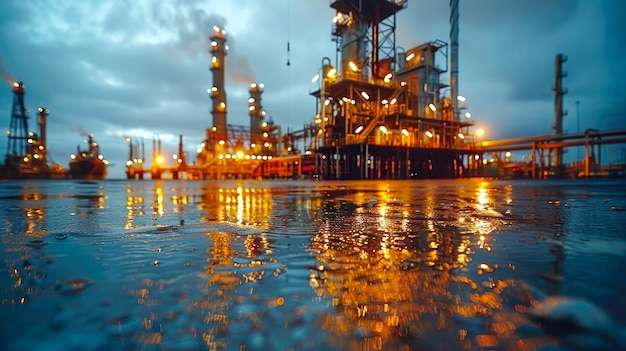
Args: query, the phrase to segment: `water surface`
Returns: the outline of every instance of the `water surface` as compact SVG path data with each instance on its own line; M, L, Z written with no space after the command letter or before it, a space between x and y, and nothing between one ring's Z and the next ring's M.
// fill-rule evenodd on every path
M0 219L4 225L0 246L0 338L3 350L511 350L619 349L626 321L626 282L622 277L626 261L626 188L621 182L440 180L341 182L274 181L13 181L0 183ZM601 316L592 328L579 321L537 316L529 311L557 298L578 302L574 315L592 311L587 320Z

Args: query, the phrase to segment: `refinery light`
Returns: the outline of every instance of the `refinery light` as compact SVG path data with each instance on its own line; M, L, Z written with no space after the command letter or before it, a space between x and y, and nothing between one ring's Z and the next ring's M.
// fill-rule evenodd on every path
M314 83L318 80L319 80L319 76L320 78L319 74L317 74L312 78L311 82Z
M362 125L356 128L358 129L355 130L355 134L359 134L364 128L364 126Z
M434 112L436 111L436 108L434 104L431 103L428 105L430 109Z
M358 70L358 68L354 62L351 61L348 63L349 67L353 70L351 71L357 72Z

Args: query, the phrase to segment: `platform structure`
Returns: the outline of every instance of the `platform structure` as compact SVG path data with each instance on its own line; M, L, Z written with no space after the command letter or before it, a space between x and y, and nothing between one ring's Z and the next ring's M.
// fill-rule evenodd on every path
M445 96L450 90L442 76L448 69L448 44L439 40L422 44L407 50L397 48L395 44L395 15L406 6L407 1L366 0L331 0L331 7L336 10L332 33L339 54L334 65L329 58L324 58L315 84L309 93L316 98L315 137L308 151L315 160L315 172L325 179L397 179L420 178L452 178L464 176L463 160L472 153L470 128L473 124L455 117L452 103L456 96Z

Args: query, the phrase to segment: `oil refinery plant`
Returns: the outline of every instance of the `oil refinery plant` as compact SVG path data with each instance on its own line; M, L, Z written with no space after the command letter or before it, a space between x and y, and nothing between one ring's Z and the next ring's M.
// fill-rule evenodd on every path
M396 14L407 6L407 1L363 0L332 0L330 6L336 10L331 33L338 53L334 63L327 57L321 58L321 70L315 78L310 93L317 101L314 121L297 131L282 133L281 128L268 119L262 105L263 84L253 82L250 87L249 110L250 123L248 127L227 124L228 104L225 87L225 58L228 52L226 31L215 26L210 37L211 65L213 85L208 91L212 102L213 125L207 129L205 139L198 151L196 163L190 164L181 157L173 167L163 168L158 161L160 146L153 146L154 153L151 167L144 168L144 156L138 145L131 142L127 172L128 178L143 178L145 173L150 173L152 178L160 178L164 172L171 172L173 178L181 178L183 171L190 179L259 178L297 178L305 176L327 179L395 179L420 178L453 178L463 176L477 167L481 159L472 154L473 137L470 133L471 122L461 121L460 114L465 105L458 93L458 5L454 0L451 5L451 44L438 40L421 44L406 50L397 47L395 42ZM179 155L184 155L181 136Z
M434 40L405 49L396 45L396 15L408 6L408 0L330 0L330 7L336 11L332 20L331 37L335 45L335 58L321 57L318 74L314 77L309 92L316 102L312 120L300 129L283 131L266 113L263 106L264 84L257 82L250 83L248 104L249 126L228 124L228 101L226 91L226 58L228 51L226 30L214 26L210 36L210 68L213 84L208 90L211 101L212 125L205 129L204 140L197 150L195 161L189 162L181 134L174 166L166 166L160 140L152 140L152 156L147 160L144 142L127 138L128 150L125 172L127 179L273 179L277 178L342 180L483 177L518 177L535 178L596 176L603 174L625 176L626 168L601 170L601 145L626 143L626 130L600 131L588 128L584 133L568 134L563 132L563 97L568 91L562 86L564 55L558 54L555 61L555 118L553 135L497 140L478 140L480 133L463 111L468 106L459 91L459 21L458 0L450 0L450 41ZM99 146L90 134L88 148L73 155L69 172L57 164L51 164L47 158L46 127L47 108L39 108L39 133L29 132L24 101L24 84L13 82L14 98L5 161L0 170L0 178L80 178L101 179L106 177L108 162L100 155ZM584 147L584 159L567 168L562 161L566 147ZM531 151L529 160L516 163L510 160L510 151Z

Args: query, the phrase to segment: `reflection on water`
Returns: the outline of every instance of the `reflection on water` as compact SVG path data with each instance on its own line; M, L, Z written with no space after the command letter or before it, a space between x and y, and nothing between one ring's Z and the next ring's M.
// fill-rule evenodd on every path
M336 335L332 338L340 348L359 350L401 349L417 346L427 334L433 347L438 344L455 348L472 345L464 338L456 342L450 340L450 329L457 329L460 336L468 333L456 324L455 318L481 316L498 307L498 295L491 291L479 292L477 284L468 278L458 279L457 273L467 268L471 261L473 250L491 250L488 236L503 224L502 215L493 208L489 192L482 183L479 188L468 191L453 187L445 195L430 187L411 189L379 189L369 194L365 192L335 196L331 192L319 219L319 232L313 237L310 249L321 264L311 268L310 285L321 296L327 297L336 310L325 315L322 326ZM462 296L455 285L469 285L472 295ZM492 269L484 263L479 266L479 270L488 272Z
M1 220L6 224L0 253L5 268L0 275L0 338L8 349L73 349L259 350L274 349L383 350L536 350L557 346L566 349L615 349L624 345L617 336L624 334L626 300L620 295L626 284L619 277L626 260L626 241L622 229L626 204L626 195L611 183L580 183L453 181L344 182L240 182L129 181L59 182L12 182L0 190ZM577 319L584 311L600 311L602 328L588 328ZM551 295L577 298L555 307ZM567 316L566 323L552 315L554 309Z

